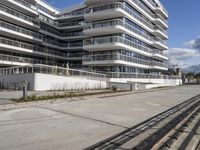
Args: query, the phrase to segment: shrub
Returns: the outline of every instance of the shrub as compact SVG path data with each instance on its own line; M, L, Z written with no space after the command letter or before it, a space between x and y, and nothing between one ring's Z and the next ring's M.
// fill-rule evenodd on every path
M118 87L116 86L112 86L112 90L115 91L119 90L118 89Z

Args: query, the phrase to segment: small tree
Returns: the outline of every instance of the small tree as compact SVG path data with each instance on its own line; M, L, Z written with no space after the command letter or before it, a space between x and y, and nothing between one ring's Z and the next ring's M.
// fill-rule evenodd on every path
M185 76L188 80L188 83L190 83L190 81L194 79L194 73L192 72L188 72L188 74L187 72Z
M198 74L197 72L194 76L195 80L196 79L198 85L200 82L200 71Z

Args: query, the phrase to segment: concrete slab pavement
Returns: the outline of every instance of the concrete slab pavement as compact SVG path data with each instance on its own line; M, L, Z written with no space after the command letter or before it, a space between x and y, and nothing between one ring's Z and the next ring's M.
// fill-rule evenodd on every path
M3 150L42 150L46 149L55 150L77 150L82 149L102 140L139 123L140 122L145 120L190 98L200 93L200 86L183 86L177 88L150 92L146 93L130 94L120 96L106 97L98 96L88 97L80 98L81 101L62 102L50 103L34 106L36 105L25 107L6 110L0 110L0 149Z

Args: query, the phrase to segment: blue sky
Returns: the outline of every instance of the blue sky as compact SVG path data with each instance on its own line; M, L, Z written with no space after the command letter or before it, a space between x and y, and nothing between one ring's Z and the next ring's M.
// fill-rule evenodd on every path
M200 18L199 20L200 10L199 8L200 4L200 0L161 0L164 5L167 9L169 13L169 43L168 43L170 47L182 47L184 42L190 41L190 40L195 38L200 35Z
M168 11L169 13L169 41L168 39L169 51L170 61L173 63L177 64L181 67L188 67L196 65L200 65L200 36L199 38L200 32L200 10L199 8L200 4L200 0L160 0L164 5ZM57 8L64 8L78 3L83 2L83 0L45 0L47 1Z

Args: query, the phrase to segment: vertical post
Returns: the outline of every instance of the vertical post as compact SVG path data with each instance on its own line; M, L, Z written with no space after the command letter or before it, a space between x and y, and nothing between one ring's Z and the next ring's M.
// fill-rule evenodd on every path
M130 91L133 91L133 83L130 83Z
M26 100L27 98L27 81L24 81L23 84L23 99Z

